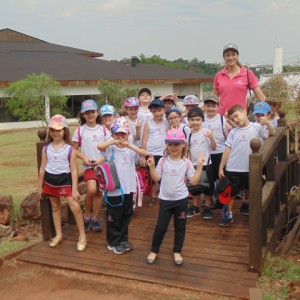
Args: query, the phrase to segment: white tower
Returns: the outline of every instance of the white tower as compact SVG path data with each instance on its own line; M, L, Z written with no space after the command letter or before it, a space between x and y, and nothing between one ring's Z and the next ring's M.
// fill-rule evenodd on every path
M279 45L278 44L275 48L274 57L273 74L277 74L282 73L283 63L283 48Z

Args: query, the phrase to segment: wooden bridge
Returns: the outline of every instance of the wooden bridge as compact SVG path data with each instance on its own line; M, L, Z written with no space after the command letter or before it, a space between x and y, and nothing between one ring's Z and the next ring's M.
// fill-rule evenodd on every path
M107 250L105 231L101 233L88 232L88 248L83 252L77 252L76 245L78 234L70 214L69 224L63 226L64 240L56 249L49 248L48 241L54 233L51 223L51 212L48 200L41 202L43 241L20 257L22 261L79 271L120 277L178 287L185 289L211 293L246 299L250 297L249 289L254 288L258 277L262 269L263 259L267 250L274 254L283 228L289 217L289 213L295 204L287 195L291 187L299 184L299 167L297 155L289 153L289 142L286 134L286 126L276 128L276 135L268 139L261 149L258 141L251 141L253 152L250 156L250 216L246 217L239 213L240 202L236 201L234 209L235 222L230 226L222 229L218 224L221 218L221 209L215 209L213 220L203 220L199 215L188 220L185 244L182 254L184 258L184 265L180 267L174 265L172 252L173 236L172 224L166 235L156 263L152 265L146 264L146 257L150 250L151 240L157 217L157 207L141 207L136 209L134 217L129 229L130 242L135 246L133 251L118 256ZM39 154L40 153L43 142L36 145ZM102 224L105 225L104 216L102 214Z

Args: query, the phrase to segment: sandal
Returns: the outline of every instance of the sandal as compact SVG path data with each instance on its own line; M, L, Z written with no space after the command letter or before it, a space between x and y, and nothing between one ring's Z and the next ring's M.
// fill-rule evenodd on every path
M147 201L145 205L146 207L150 207L155 205L157 200L157 198L150 197Z

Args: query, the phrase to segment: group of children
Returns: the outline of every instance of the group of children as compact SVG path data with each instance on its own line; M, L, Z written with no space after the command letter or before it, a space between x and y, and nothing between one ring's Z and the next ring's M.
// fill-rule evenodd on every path
M122 191L118 189L106 193L106 233L108 249L117 254L121 254L133 249L128 236L128 227L133 215L133 196L136 191L136 165L149 168L152 179L154 183L150 203L154 203L159 199L159 209L158 218L152 241L151 252L146 259L149 264L153 264L156 260L164 236L171 218L173 215L175 232L173 252L175 265L181 266L183 262L181 252L185 236L186 218L200 214L200 195L204 194L204 207L202 215L205 220L213 218L211 207L216 180L228 175L232 187L231 200L228 206L229 212L220 222L220 226L227 226L233 222L232 208L235 197L240 190L245 190L245 198L240 210L248 216L249 208L247 198L249 166L250 140L257 137L263 140L269 135L273 135L277 117L271 110L267 102L258 102L254 109L255 123L250 122L244 108L238 105L233 106L226 117L218 114L218 98L212 94L203 100L203 111L199 106L199 99L193 95L186 96L183 101L186 111L184 115L176 105L177 98L175 94L166 95L158 99L151 100L151 92L147 87L139 90L138 97L127 97L124 103L126 116L115 118L116 111L113 106L106 104L99 109L97 103L89 98L82 103L79 120L81 126L75 130L71 141L66 119L60 115L53 116L50 121L47 142L42 153L42 160L39 174L38 195L41 200L44 194L49 195L56 234L50 243L50 247L56 247L63 239L60 217L60 196L65 197L75 217L79 232L78 251L84 251L87 245L86 233L90 230L98 232L102 230L99 218L104 194L98 189L97 178L94 168L105 161L114 160ZM85 181L87 185L84 214L81 211L77 186L77 167L76 158L82 160ZM204 170L207 174L210 188L194 190L191 194L186 185L187 180L196 187ZM192 205L189 205L189 197L192 197Z

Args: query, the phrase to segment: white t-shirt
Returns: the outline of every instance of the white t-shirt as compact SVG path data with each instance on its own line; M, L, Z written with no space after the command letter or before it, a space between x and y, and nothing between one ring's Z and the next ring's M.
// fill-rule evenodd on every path
M71 145L66 144L61 148L57 150L53 149L52 143L51 143L44 147L43 151L46 151L47 161L46 167L45 170L49 173L58 175L59 174L66 173L70 173L70 166L69 155L71 154L69 148L70 150Z
M128 138L128 141L136 146L138 145L139 140L136 140L136 126L138 122L138 120L135 120L133 123L127 116L128 123L129 121L130 129L130 134Z
M167 200L171 201L184 199L184 198L188 197L189 193L186 184L186 179L189 178L189 179L194 175L195 171L192 162L187 159L182 159L179 161L175 161L171 160L169 156L165 157L162 157L159 161L156 167L156 170L161 179L159 194L159 198L163 200Z
M122 187L124 194L130 194L131 192L136 193L136 177L135 160L137 153L131 149L125 148L120 148L115 145L111 145L106 150L105 157L107 161L111 160L114 155L114 160L121 187ZM113 190L115 191L108 192L107 196L118 196L122 194L119 189Z
M210 130L206 128L201 128L200 132L192 133L191 134L188 139L189 143L189 148L191 155L191 160L194 166L197 166L198 162L198 159L200 155L204 155L204 159L205 161L204 166L211 164L210 155L211 146L210 140L206 135L206 133Z
M143 135L144 126L146 122L154 118L153 117L152 113L148 110L145 110L141 108L143 107L139 107L137 115L137 120L140 122L142 122L141 126L141 130L140 139L136 144L137 147L141 147L142 143Z
M216 143L216 149L214 150L210 150L211 155L212 154L216 154L223 153L225 148L225 143L226 139L225 136L225 132L226 128L225 127L226 121L225 117L218 114L214 117L210 119L208 118L206 114L205 115L205 120L203 123L203 127L213 131ZM222 127L221 117L223 120L223 125Z
M81 153L85 155L91 159L92 160L96 160L104 155L97 149L97 147L98 143L103 142L111 138L111 134L106 128L104 131L104 127L98 124L94 127L93 128L89 127L85 124L79 128L80 132L80 137L82 138L79 138L78 129L75 130L72 139L72 141L77 142L81 141L80 149ZM83 170L94 168L95 167L90 166L86 166L82 165Z
M226 171L239 172L249 172L249 156L252 152L250 147L250 143L251 139L256 138L260 138L261 142L269 136L261 124L257 123L251 123L246 127L238 127L231 129L228 135L226 142L225 141L226 146L230 147L231 149L226 166Z
M153 120L148 120L149 131L146 149L147 153L150 153L154 155L160 155L162 156L164 151L166 147L165 142L165 138L167 130L169 126L169 124L167 120L163 119L162 123L158 125L153 122Z
M186 125L182 123L181 122L179 129L183 131L185 135L186 141L188 141L188 138L191 132L190 126L189 128L187 125Z

